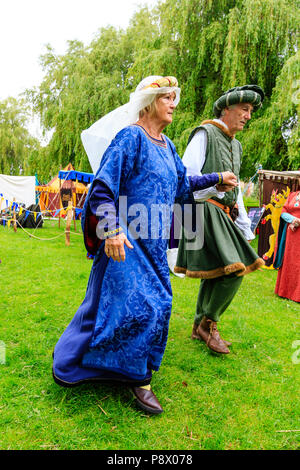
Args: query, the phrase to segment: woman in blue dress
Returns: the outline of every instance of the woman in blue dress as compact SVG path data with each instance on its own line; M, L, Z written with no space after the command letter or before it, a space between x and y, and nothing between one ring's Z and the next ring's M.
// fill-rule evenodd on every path
M129 104L117 109L92 126L89 135L83 134L82 138L93 168L95 164L92 154L103 155L84 206L82 221L85 243L89 252L95 255L85 297L77 312L57 343L53 357L53 378L61 386L73 386L92 381L116 381L130 386L140 408L152 414L160 414L163 410L150 385L153 370L158 372L166 346L172 302L172 294L166 253L174 201L182 204L192 202L192 192L222 182L232 187L236 185L235 176L229 172L191 177L186 177L186 171L172 143L161 131L172 122L172 115L179 100L180 90L174 77L151 77L143 80L132 95ZM111 136L107 130L112 128L115 135L110 144Z

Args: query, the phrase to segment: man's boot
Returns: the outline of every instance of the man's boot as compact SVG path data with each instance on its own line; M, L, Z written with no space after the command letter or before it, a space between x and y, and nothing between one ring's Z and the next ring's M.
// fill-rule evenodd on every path
M231 345L221 338L217 329L217 323L211 320L204 316L201 321L199 325L194 324L192 334L192 338L195 339L203 340L211 350L223 354L227 354L230 352L227 346Z
M192 339L196 339L199 340L204 341L201 336L197 333L197 329L199 325L195 323L194 323L191 337ZM224 343L227 347L229 347L233 344L232 343L228 341L221 338Z

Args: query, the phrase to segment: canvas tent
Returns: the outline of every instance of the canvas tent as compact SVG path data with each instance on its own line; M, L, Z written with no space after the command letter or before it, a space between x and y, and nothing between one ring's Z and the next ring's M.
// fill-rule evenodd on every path
M56 211L62 209L60 215L64 216L69 201L72 200L73 207L81 208L83 207L84 201L88 191L87 182L82 178L79 177L80 173L75 171L71 163L68 165L47 184L36 187L36 191L40 192L39 204L42 211L48 210L50 212ZM76 176L74 181L68 177L72 174ZM60 173L63 178L59 178ZM78 178L76 178L77 174Z
M70 180L80 182L82 182L86 184L90 184L93 180L94 179L94 175L93 173L89 173L77 171L73 170L74 171L60 171L58 175L58 178L64 180Z
M16 217L18 224L24 228L42 228L43 224L43 218L40 212L40 206L37 204L32 204L24 210Z
M33 204L35 204L35 176L13 176L0 174L0 190L1 198L3 198L4 203L1 208L3 209L14 201L19 204L23 204L26 206Z

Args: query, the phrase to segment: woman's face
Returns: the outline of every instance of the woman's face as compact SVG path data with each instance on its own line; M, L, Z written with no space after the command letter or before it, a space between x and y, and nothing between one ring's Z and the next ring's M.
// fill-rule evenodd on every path
M176 96L175 92L171 92L173 93L168 93L157 98L156 103L156 111L155 116L162 124L166 126L172 122L172 115L175 108L174 99L175 101Z

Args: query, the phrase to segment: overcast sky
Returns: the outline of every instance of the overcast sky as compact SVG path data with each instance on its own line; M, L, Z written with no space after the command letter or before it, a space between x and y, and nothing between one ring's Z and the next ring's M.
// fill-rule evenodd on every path
M42 70L39 64L39 56L45 52L45 44L50 43L57 53L61 54L66 51L67 41L77 39L88 45L99 28L111 25L125 29L128 25L131 17L140 5L146 4L152 7L156 4L158 0L30 0L0 0L0 57L1 61L0 70L0 101L12 95L16 97L27 88L30 88L39 84L42 78Z

